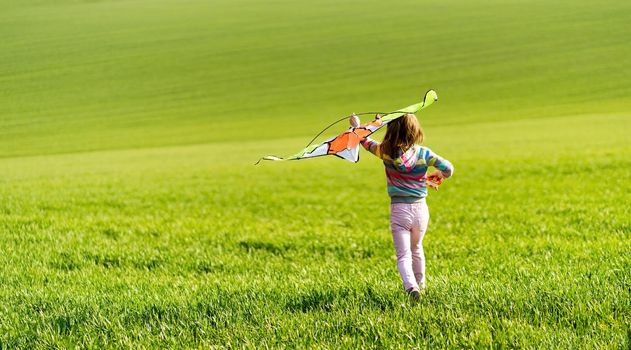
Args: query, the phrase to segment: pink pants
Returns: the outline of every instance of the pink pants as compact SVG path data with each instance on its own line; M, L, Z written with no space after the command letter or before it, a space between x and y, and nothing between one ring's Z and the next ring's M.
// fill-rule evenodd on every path
M403 282L404 287L407 291L412 288L424 288L426 283L425 280L425 260L422 241L428 225L429 219L429 211L424 198L422 202L409 204L403 203L395 203L391 204L391 229L396 252L398 269Z

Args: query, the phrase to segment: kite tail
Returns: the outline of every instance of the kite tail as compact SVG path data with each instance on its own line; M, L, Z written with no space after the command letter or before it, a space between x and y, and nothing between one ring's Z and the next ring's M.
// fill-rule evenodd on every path
M262 157L253 165L257 165L263 160L268 160L277 161L288 160L284 158L271 155L268 156Z

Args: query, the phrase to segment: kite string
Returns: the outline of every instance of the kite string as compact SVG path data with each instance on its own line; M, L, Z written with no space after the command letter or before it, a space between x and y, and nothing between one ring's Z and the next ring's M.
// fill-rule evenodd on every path
M345 117L341 118L338 120L330 124L323 129L316 135L312 138L310 142L305 146L305 148L309 147L318 137L328 129L334 125L348 118L346 115Z
M316 135L311 140L305 147L306 148L310 146L319 136L331 127L340 122L350 117L346 116L345 116L328 125ZM397 113L407 113L404 111L395 111L391 112L386 112L388 113L380 112L365 112L354 114L357 116L373 114L380 114L383 116L392 114Z

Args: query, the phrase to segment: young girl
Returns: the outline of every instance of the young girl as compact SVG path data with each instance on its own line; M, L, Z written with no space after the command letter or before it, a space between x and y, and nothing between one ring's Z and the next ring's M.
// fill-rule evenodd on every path
M422 241L428 225L429 213L425 199L428 185L427 178L434 179L439 183L445 178L450 177L453 173L454 169L451 163L432 152L429 148L418 145L423 139L423 132L415 115L407 114L390 122L387 126L387 130L383 141L379 143L369 138L362 141L362 146L367 150L383 160L387 181L387 190L391 199L390 214L391 230L396 252L398 269L405 289L413 299L419 299L419 288L425 288L425 260ZM430 165L438 170L426 177ZM351 115L351 124L354 119Z

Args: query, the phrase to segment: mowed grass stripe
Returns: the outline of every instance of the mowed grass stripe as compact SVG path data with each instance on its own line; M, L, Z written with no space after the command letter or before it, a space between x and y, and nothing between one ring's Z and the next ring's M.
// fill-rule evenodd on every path
M38 14L28 22L3 21L3 28L29 32L5 41L4 85L10 102L4 105L5 133L17 128L25 132L4 137L3 153L17 154L98 148L187 143L188 138L224 141L239 136L258 137L256 130L271 126L264 138L286 137L293 133L306 135L332 117L354 110L406 105L425 88L436 87L448 103L436 112L444 123L475 119L496 119L554 115L563 112L568 104L575 104L573 112L611 112L627 110L628 72L621 58L626 56L623 4L616 3L618 16L611 16L612 9L582 4L570 6L560 15L563 5L523 4L494 5L501 16L471 4L460 4L459 11L447 11L453 4L430 6L401 1L401 7L373 3L359 7L352 3L290 4L281 9L256 3L204 4L192 1L177 7L166 1L147 6L142 2L63 3L56 6L34 6L19 11ZM252 127L236 132L228 123L217 125L214 121L233 109L228 118L248 122ZM70 132L52 143L45 137L75 124L84 132ZM416 20L393 21L404 12L419 12ZM34 120L29 128L13 120ZM153 139L144 138L145 132L163 136ZM12 50L13 45L28 45L26 50ZM199 126L191 136L188 124ZM85 139L101 139L96 146ZM302 122L290 123L298 114Z

